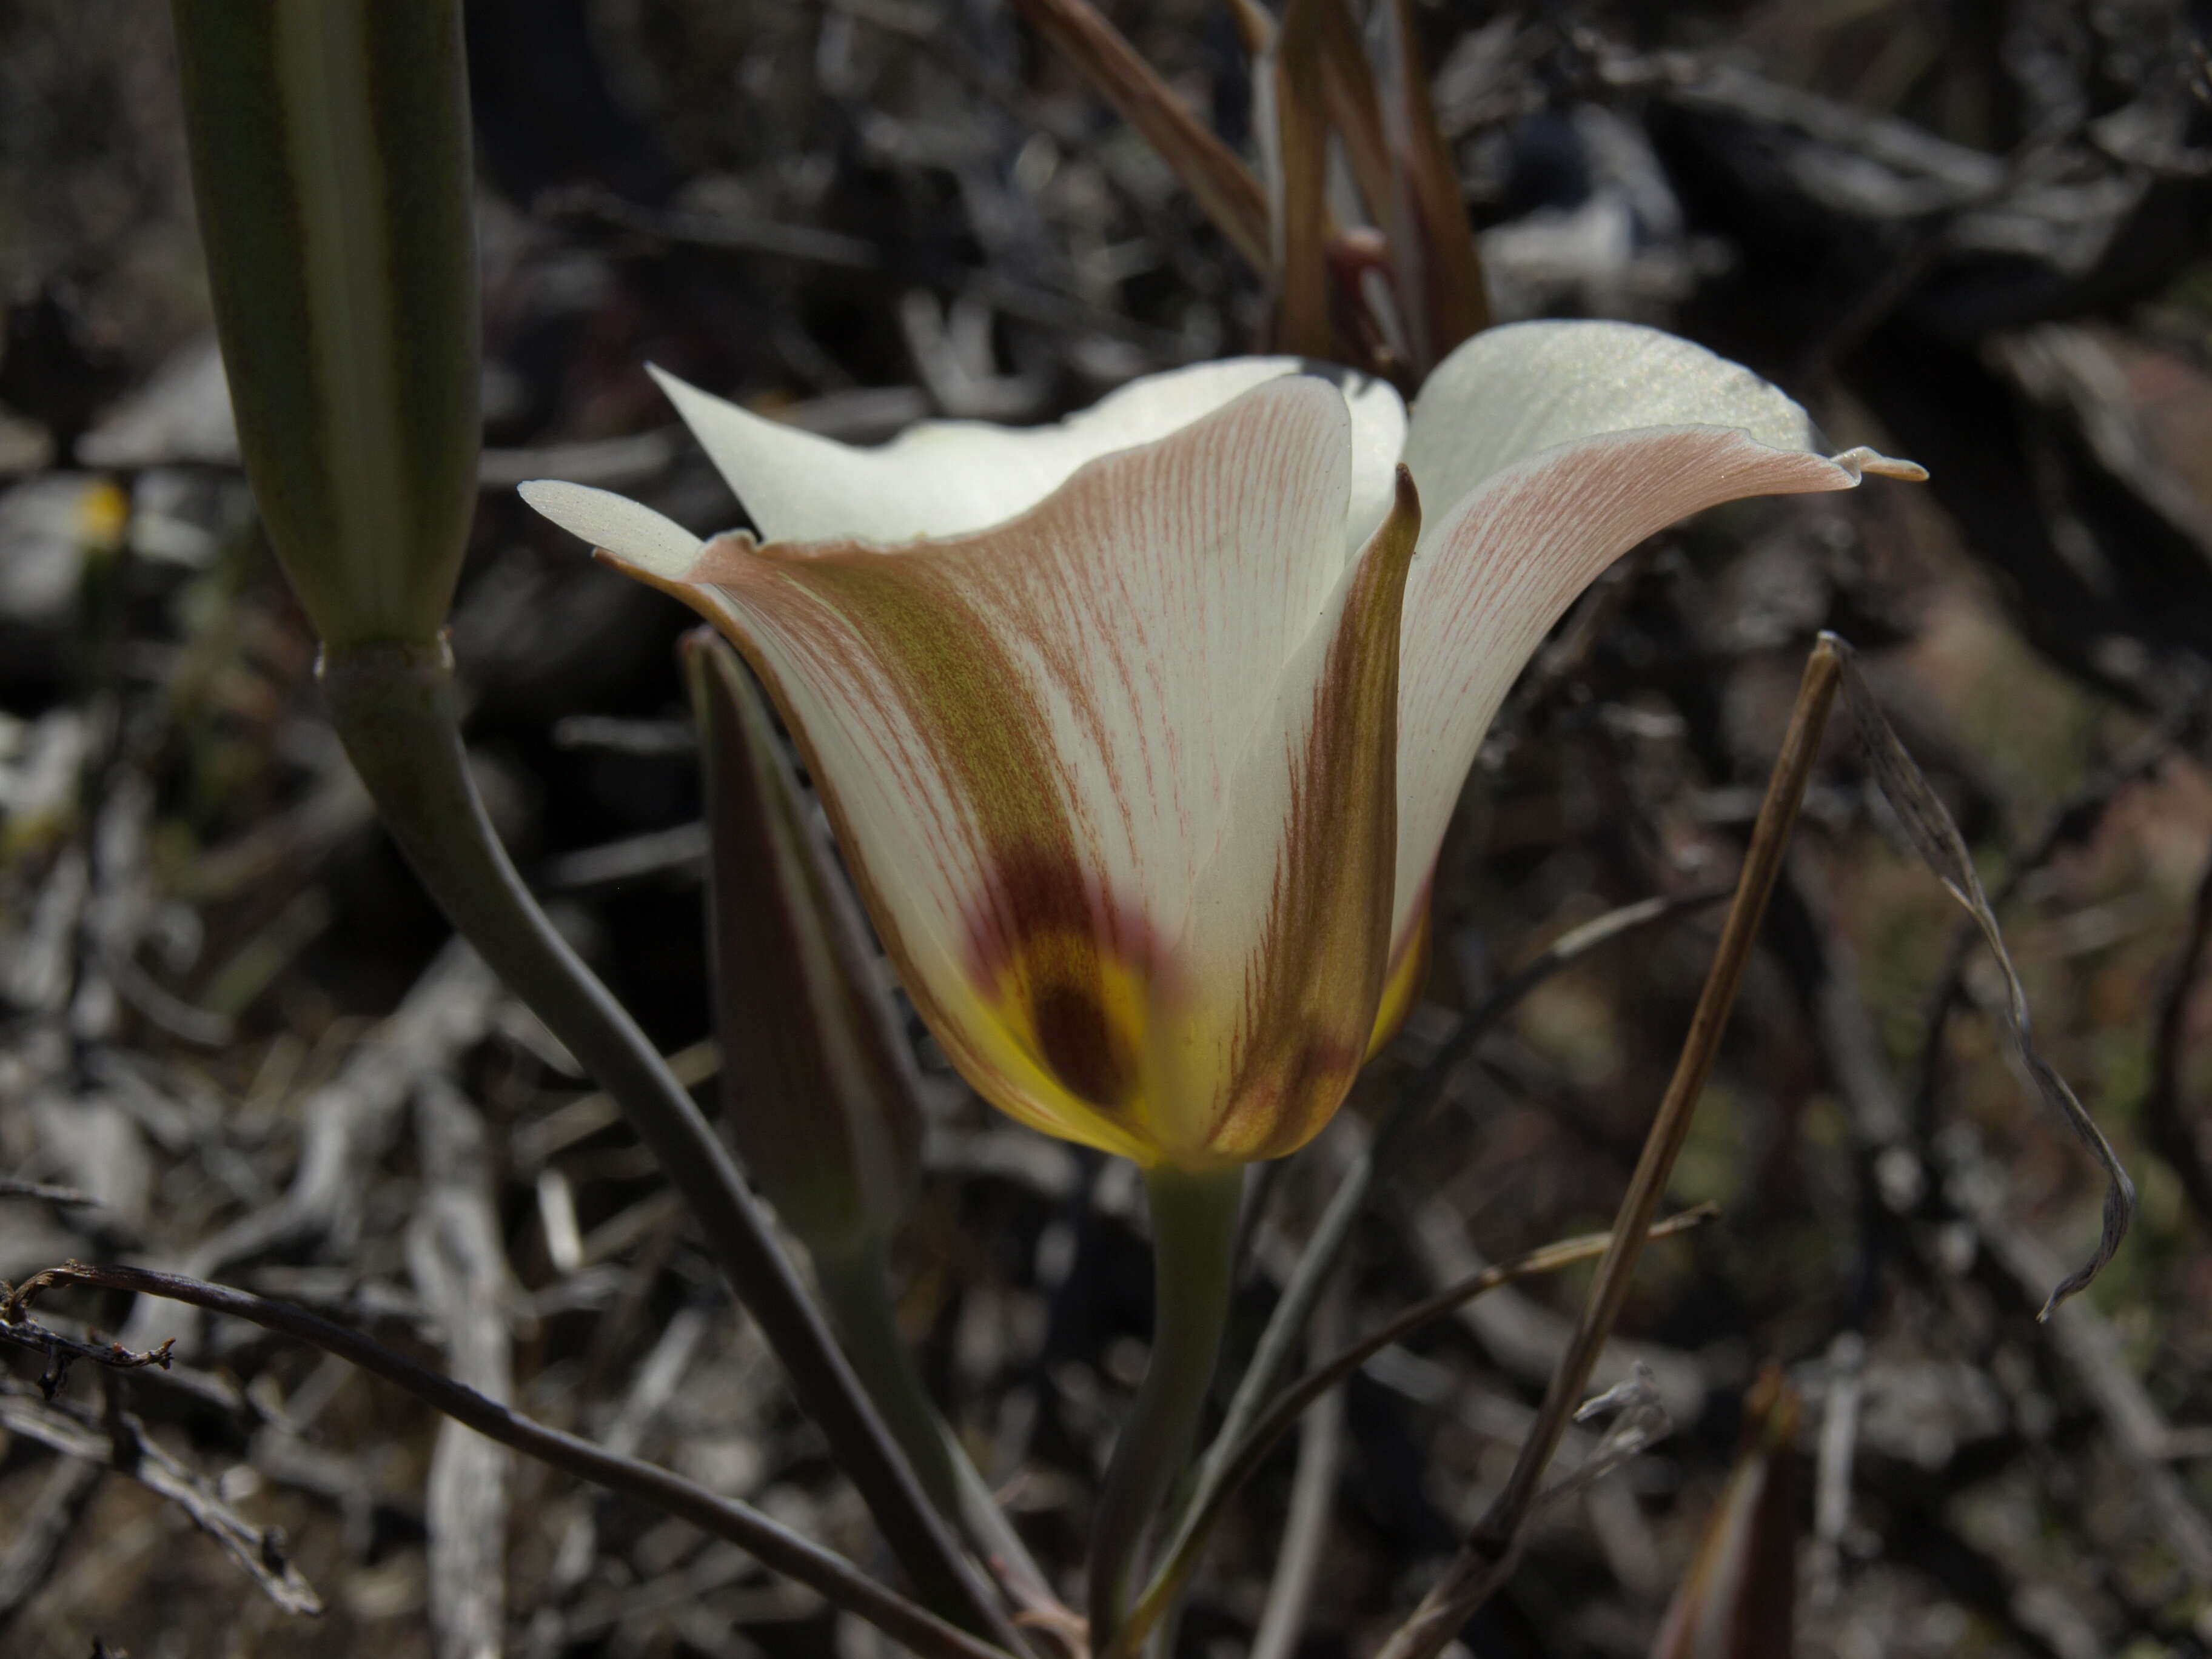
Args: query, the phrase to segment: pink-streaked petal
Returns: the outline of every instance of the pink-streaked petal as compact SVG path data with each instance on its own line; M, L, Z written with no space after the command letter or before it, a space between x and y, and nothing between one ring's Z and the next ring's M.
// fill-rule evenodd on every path
M1340 591L1352 447L1345 400L1324 380L1279 376L1164 441L1095 460L1030 513L996 528L896 553L856 544L756 547L747 537L710 542L678 578L641 571L731 633L762 673L805 751L886 948L947 1053L981 1091L1012 1113L1050 1132L1153 1161L1170 1153L1147 1124L1157 1087L1146 1027L1157 999L1178 992L1176 945L1256 732L1274 715L1282 678Z
M1752 371L1680 337L1641 325L1610 321L1539 321L1497 327L1472 337L1451 353L1425 382L1413 405L1405 455L1433 522L1482 481L1547 449L1608 434L1662 427L1705 426L1736 429L1776 449L1811 453L1827 448L1801 406Z
M1491 476L1425 532L1407 587L1401 691L1398 854L1393 936L1402 945L1418 925L1427 883L1453 805L1483 736L1514 678L1572 600L1614 559L1657 530L1711 505L1747 496L1844 489L1856 485L1866 462L1776 448L1742 431L1698 426L1613 434L1544 451Z
M1216 845L1197 882L1197 900L1178 947L1191 1000L1161 998L1156 1036L1164 1079L1156 1131L1184 1163L1267 1158L1295 1151L1329 1121L1366 1055L1388 967L1395 835L1395 757L1401 603L1419 528L1419 507L1409 475L1395 468L1394 510L1346 574L1324 619L1291 657L1270 711L1241 757Z

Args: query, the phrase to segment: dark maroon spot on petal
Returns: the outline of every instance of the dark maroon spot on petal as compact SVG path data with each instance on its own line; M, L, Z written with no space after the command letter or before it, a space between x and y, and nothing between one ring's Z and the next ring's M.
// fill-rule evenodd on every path
M1065 982L1048 982L1030 991L1031 1018L1042 1059L1055 1078L1069 1092L1092 1107L1113 1110L1125 1107L1133 1080L1134 1066L1125 1040L1115 1031L1094 987Z

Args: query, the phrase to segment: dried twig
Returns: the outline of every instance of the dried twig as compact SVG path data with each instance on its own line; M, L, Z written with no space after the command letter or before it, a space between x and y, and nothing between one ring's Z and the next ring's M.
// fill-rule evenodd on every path
M82 1282L173 1300L241 1319L320 1347L394 1384L475 1431L592 1483L647 1502L748 1550L765 1565L810 1587L928 1659L1011 1659L1006 1650L977 1638L862 1574L848 1561L787 1528L758 1509L719 1494L674 1474L526 1418L445 1376L428 1370L363 1334L296 1307L190 1278L129 1267L70 1262L32 1276L0 1306L0 1322L15 1322L34 1294L54 1285Z
M1840 1591L1843 1546L1850 1519L1851 1487L1864 1383L1865 1340L1857 1332L1839 1333L1828 1351L1818 1447L1814 1506L1813 1547L1808 1573L1808 1605L1817 1613L1832 1607Z
M1824 635L1812 653L1707 980L1676 1067L1635 1170L1575 1337L1560 1364L1506 1484L1442 1579L1382 1650L1385 1659L1431 1659L1506 1577L1517 1558L1545 1472L1627 1294L1630 1279L1715 1058L1795 823L1845 660L1842 641Z
M1951 816L1898 738L1851 661L1849 648L1838 641L1843 691L1874 777L1923 860L1974 919L2004 978L2008 1000L1996 1012L2008 1036L2017 1066L2048 1107L2067 1124L2100 1166L2106 1181L2100 1239L2091 1258L2051 1288L2038 1318L2047 1320L2057 1306L2089 1284L2115 1253L2130 1222L2135 1203L2135 1188L2109 1144L2064 1079L2042 1058L2033 1044L2028 1002L1969 851Z
M1298 1454L1288 1510L1269 1583L1267 1596L1248 1659L1293 1659L1301 1640L1312 1592L1322 1572L1322 1555L1328 1541L1329 1515L1342 1463L1344 1427L1341 1389L1331 1387L1307 1405L1301 1415ZM1346 1293L1341 1280L1317 1311L1308 1334L1314 1350L1325 1358L1338 1339L1334 1328L1341 1323Z
M156 1367L164 1370L170 1369L173 1340L165 1340L151 1350L134 1351L118 1342L101 1343L95 1339L80 1339L25 1318L0 1322L0 1341L43 1354L49 1362L50 1370L40 1379L41 1389L51 1399L64 1383L70 1364L79 1360L120 1370ZM0 1281L0 1295L11 1294L4 1281Z
M123 1473L178 1506L245 1570L273 1602L290 1613L319 1614L323 1601L287 1557L280 1532L249 1522L224 1501L213 1486L148 1436L135 1414L111 1410L101 1429L92 1428L53 1404L18 1395L0 1395L0 1428L70 1456Z
M299 1163L289 1189L275 1204L247 1214L184 1255L181 1266L191 1276L203 1277L281 1245L312 1239L332 1239L342 1249L357 1232L367 1176L404 1125L403 1108L421 1079L449 1068L457 1055L482 1038L501 994L497 981L470 946L457 941L447 946L420 976L398 1010L354 1050L337 1075L311 1095L301 1109L304 1127ZM143 1340L145 1334L136 1320L125 1334Z
M0 1176L0 1199L12 1198L34 1200L66 1207L95 1206L100 1200L89 1194L71 1188Z

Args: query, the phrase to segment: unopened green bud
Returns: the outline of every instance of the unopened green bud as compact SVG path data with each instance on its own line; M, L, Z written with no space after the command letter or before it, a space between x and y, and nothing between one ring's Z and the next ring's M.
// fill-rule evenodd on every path
M810 823L794 772L776 738L762 696L736 653L708 629L687 636L684 651L700 736L710 836L710 930L728 1130L751 1175L792 1230L822 1263L851 1261L889 1236L910 1203L922 1128L913 1060L854 896L835 869L825 837Z
M428 641L444 624L473 511L480 441L480 329L465 52L459 0L173 0L198 218L242 453L269 537L316 629L331 647Z

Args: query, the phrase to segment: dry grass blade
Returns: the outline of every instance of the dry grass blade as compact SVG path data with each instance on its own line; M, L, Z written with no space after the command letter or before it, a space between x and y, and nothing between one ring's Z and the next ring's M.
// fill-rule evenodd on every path
M1573 1340L1565 1352L1508 1480L1444 1575L1381 1650L1382 1659L1432 1659L1510 1574L1516 1560L1548 1467L1626 1297L1632 1271L1712 1067L1795 825L1842 672L1845 646L1833 635L1823 635L1811 653L1711 965L1672 1078L1645 1141Z
M1799 1528L1795 1464L1789 1455L1802 1407L1778 1370L1769 1368L1755 1382L1747 1405L1747 1431L1735 1468L1707 1521L1699 1545L1668 1610L1651 1650L1651 1659L1787 1659L1793 1649L1796 1543Z
M1923 861L1974 919L2004 979L2007 998L2001 1014L2017 1066L2047 1106L2064 1121L2097 1162L2106 1181L2100 1241L2092 1256L2051 1290L2038 1316L2045 1321L2058 1304L2089 1285L2117 1251L2132 1219L2136 1200L2134 1186L2104 1135L2069 1085L2033 1047L2028 1000L1964 839L1950 814L1899 738L1855 665L1849 646L1834 640L1841 662L1844 695L1874 778Z
M1088 0L1017 0L1018 7L1057 52L1088 79L1097 92L1154 147L1223 234L1255 270L1269 270L1268 206L1265 191L1249 168L1182 105L1169 87Z
M1610 1246L1613 1235L1603 1233L1563 1240L1486 1267L1412 1306L1281 1390L1232 1444L1222 1448L1218 1474L1212 1475L1125 1627L1115 1652L1133 1651L1174 1605L1227 1504L1246 1485L1310 1407L1380 1352L1491 1291L1597 1257ZM1717 1213L1711 1206L1702 1206L1652 1225L1647 1237L1653 1241L1670 1237L1706 1223Z
M1346 0L1321 0L1322 93L1329 121L1343 145L1346 161L1373 221L1387 228L1395 210L1395 193L1380 98L1366 52Z
M1330 234L1325 194L1328 130L1323 100L1322 20L1325 0L1291 0L1257 81L1271 94L1272 110L1264 111L1261 124L1271 210L1272 285L1276 294L1276 349L1298 356L1334 358L1328 243Z
M1418 48L1411 0L1388 0L1382 11L1389 44L1385 53L1382 107L1401 191L1391 249L1416 359L1414 369L1423 375L1460 343L1490 325L1492 319L1480 259L1461 191L1456 163L1441 131Z

